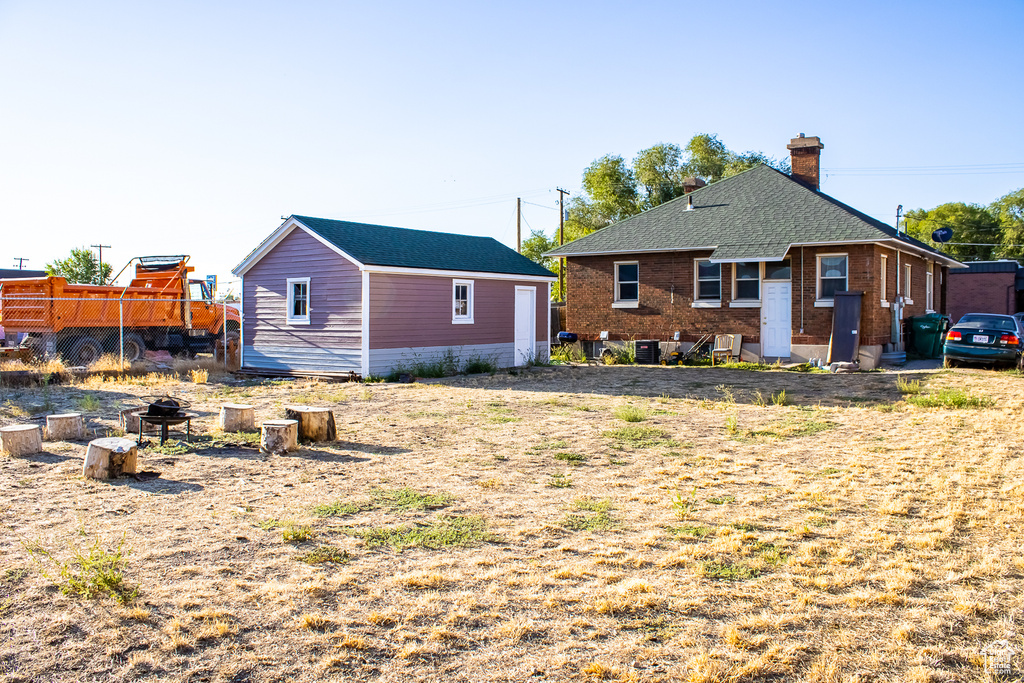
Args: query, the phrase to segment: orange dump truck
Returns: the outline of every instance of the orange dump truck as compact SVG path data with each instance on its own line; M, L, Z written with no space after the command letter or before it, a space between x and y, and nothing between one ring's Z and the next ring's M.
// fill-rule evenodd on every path
M19 343L33 347L43 355L59 355L72 364L86 365L105 353L122 354L127 361L142 359L147 350L166 350L175 355L212 352L217 340L239 336L240 320L237 310L214 303L204 281L188 279L194 268L186 266L189 256L151 256L132 259L122 272L135 262L135 276L128 286L70 284L62 277L0 279L0 323L8 346Z

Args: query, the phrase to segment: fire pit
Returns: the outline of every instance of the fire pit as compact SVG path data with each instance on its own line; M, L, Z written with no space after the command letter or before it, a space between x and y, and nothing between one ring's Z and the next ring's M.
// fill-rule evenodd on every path
M141 443L144 424L159 425L161 429L160 436L160 444L163 445L167 439L170 426L184 423L186 427L186 440L190 443L190 421L197 414L185 412L184 409L192 406L188 401L168 396L160 396L158 397L147 397L143 399L149 403L146 409L133 412L133 416L139 418L139 442Z

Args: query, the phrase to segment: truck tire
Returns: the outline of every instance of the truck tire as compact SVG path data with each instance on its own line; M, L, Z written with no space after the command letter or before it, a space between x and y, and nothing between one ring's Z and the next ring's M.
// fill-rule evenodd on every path
M102 356L103 352L102 344L94 338L89 336L81 337L74 341L67 354L68 359L73 365L86 366L96 361Z
M133 362L145 359L146 345L144 340L139 334L133 333L129 333L124 336L124 360L128 362Z

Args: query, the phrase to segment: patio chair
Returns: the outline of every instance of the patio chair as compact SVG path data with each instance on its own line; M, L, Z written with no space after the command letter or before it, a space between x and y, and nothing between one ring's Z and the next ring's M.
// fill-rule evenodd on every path
M740 357L742 338L742 334L722 334L715 337L715 343L711 353L712 365L714 365L716 357L725 357L728 363Z

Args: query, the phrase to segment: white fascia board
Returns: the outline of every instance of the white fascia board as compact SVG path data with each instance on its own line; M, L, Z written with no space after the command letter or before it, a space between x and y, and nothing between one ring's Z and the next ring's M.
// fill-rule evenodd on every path
M481 279L510 280L546 282L552 282L557 280L557 276L540 276L487 272L447 270L404 267L369 265L365 265L360 267L367 272L391 274L405 274L426 276L445 277L468 279L472 278Z
M303 230L313 238L361 269L364 265L335 245L328 241L293 217L287 220L269 236L231 272L240 277L259 261L293 231L298 228Z
M944 264L953 268L967 268L967 266L955 259L944 254L933 252L897 239L889 239L880 245L896 251L909 251Z
M548 252L543 255L554 258L564 258L594 256L626 255L639 254L670 253L692 251L704 251L717 249L719 245L704 246L680 248L639 249L608 251L599 251L580 253L566 253Z
M369 376L370 368L370 272L363 270L361 276L362 289L361 296L361 374L365 380Z

